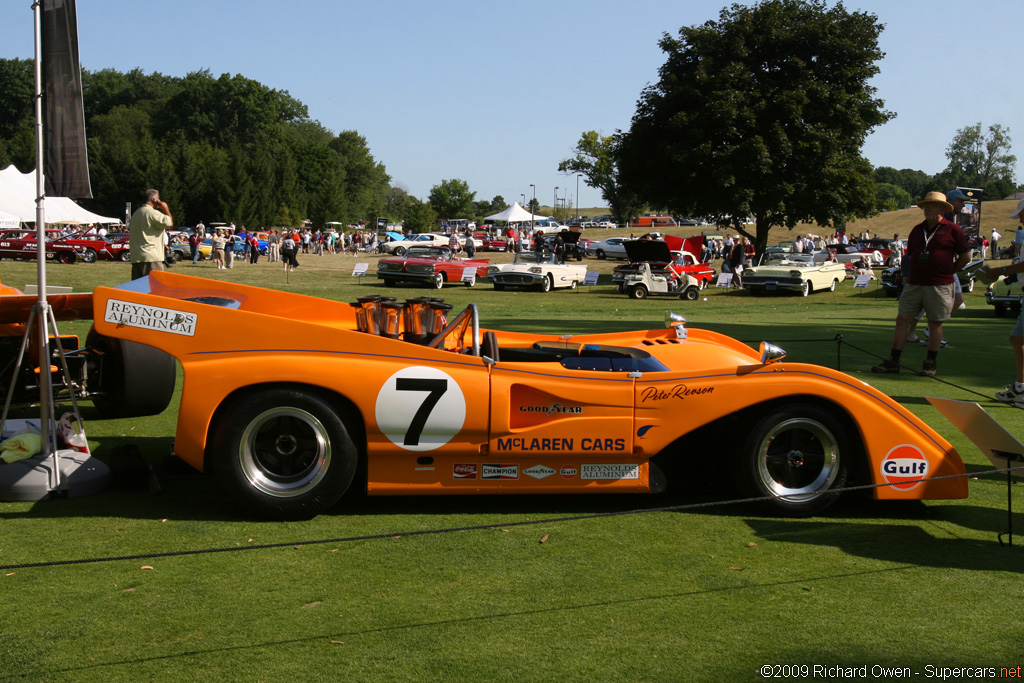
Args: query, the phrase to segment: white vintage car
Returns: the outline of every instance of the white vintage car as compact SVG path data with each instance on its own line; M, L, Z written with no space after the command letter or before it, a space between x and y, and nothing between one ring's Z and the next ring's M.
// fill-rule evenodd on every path
M559 263L553 253L545 252L538 258L537 253L524 251L515 255L513 263L493 265L488 268L488 277L493 284L495 290L501 291L509 287L538 289L543 292L547 292L554 288L565 288L574 289L584 281L587 271L586 265L580 265Z
M445 247L449 246L449 236L438 233L422 233L413 236L411 239L388 242L382 245L382 250L386 253L393 254L397 256L403 256L410 247L419 246L428 246ZM464 243L464 237L460 237L460 244Z
M814 291L827 290L834 291L839 282L846 278L846 266L841 263L816 263L788 258L787 254L780 254L768 259L767 264L745 269L742 274L743 287L756 296L768 292L783 290L796 291L804 297Z

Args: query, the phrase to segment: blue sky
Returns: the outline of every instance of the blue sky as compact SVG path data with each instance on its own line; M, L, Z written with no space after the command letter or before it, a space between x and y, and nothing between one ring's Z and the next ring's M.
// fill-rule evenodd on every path
M421 199L442 179L463 178L482 200L501 194L508 202L531 196L533 183L540 202L551 205L555 188L579 206L603 205L599 192L572 177L557 173L557 162L569 156L582 131L596 130L606 135L628 127L642 88L655 80L664 57L656 44L662 34L717 18L725 0L526 0L501 3L459 0L305 0L301 3L260 0L78 0L81 65L86 69L141 70L175 76L206 68L215 76L238 73L290 94L307 105L310 116L332 131L355 130L364 136L375 158L385 164L393 182ZM886 27L879 42L886 55L874 86L896 118L870 135L863 153L874 164L938 172L946 166L945 150L958 129L977 123L1009 126L1018 159L1017 182L1024 182L1024 90L1020 86L1022 6L1019 0L978 0L972 4L947 0L856 0L845 3L846 9L872 12ZM4 0L0 14L0 58L32 57L33 21L29 0Z

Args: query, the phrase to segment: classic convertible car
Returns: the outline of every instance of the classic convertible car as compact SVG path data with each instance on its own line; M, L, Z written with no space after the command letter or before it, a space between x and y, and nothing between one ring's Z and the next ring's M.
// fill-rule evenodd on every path
M1022 300L1024 296L1024 285L1017 276L1011 275L1009 281L1006 276L1001 276L994 282L987 287L985 293L986 303L994 307L994 312L997 317L1004 317L1008 311L1016 315L1021 310Z
M515 255L513 263L489 266L488 275L496 291L519 287L537 289L543 292L547 292L555 288L566 288L575 289L586 277L587 267L583 265L573 265L558 262L554 254L550 252L544 252L539 258L535 252L522 252Z
M877 483L868 493L878 499L962 498L968 494L966 481L964 464L952 446L911 412L862 381L821 366L781 362L782 351L764 343L760 352L717 332L687 328L677 315L669 319L670 328L578 335L567 329L545 335L484 329L473 304L446 320L450 305L426 298L384 303L369 297L352 304L165 272L157 272L117 287L98 287L92 295L93 345L110 350L127 345L178 359L184 376L173 451L197 470L213 472L221 488L257 514L286 519L308 518L329 508L350 489L365 489L369 495L659 492L675 477L692 478L707 463L719 464L744 495L759 497L777 513L811 515L834 501L841 486ZM145 392L154 384L149 363L124 356L119 367L123 397Z
M415 235L409 239L405 240L399 240L383 243L381 247L383 252L399 256L403 256L412 247L422 246L431 247L429 246L446 247L449 245L449 236L438 233L422 233Z
M825 290L834 291L839 282L846 278L846 267L841 263L814 263L802 260L793 260L783 255L771 255L766 264L746 269L742 275L743 286L754 296L769 292L787 290L794 291L806 296L814 291Z
M387 287L403 282L412 282L440 289L447 283L464 283L468 286L473 286L473 280L465 280L466 269L470 267L478 278L487 277L488 273L489 259L469 259L454 257L448 247L424 246L417 246L409 248L403 257L382 258L378 263L377 278L383 280Z

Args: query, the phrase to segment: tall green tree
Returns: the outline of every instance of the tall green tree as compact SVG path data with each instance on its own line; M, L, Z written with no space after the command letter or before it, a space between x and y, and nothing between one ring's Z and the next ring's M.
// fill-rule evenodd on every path
M466 218L473 215L475 192L471 192L466 181L458 179L449 180L442 180L440 184L433 186L429 194L429 202L440 219Z
M601 190L603 199L607 202L616 221L622 223L628 222L631 217L640 213L642 206L634 193L620 184L615 151L616 140L615 136L603 136L592 130L583 133L574 150L574 156L563 160L559 163L558 170L563 173L578 173L583 175L588 186Z
M1014 176L1016 156L1010 153L1012 146L1009 129L997 124L990 125L984 134L980 123L959 129L947 149L946 154L949 163L942 175L943 182L951 187L956 186L971 187L984 189L988 197L1001 198L1011 193L1015 187Z
M752 215L757 228L752 236L759 251L765 247L769 229L813 220L823 226L838 225L848 218L871 215L876 201L870 163L860 154L867 132L894 116L884 110L868 80L878 72L880 24L874 15L847 11L840 2L830 8L824 0L767 0L750 7L734 5L721 11L719 20L680 29L676 38L665 34L659 43L667 58L659 72L659 81L643 91L629 131L621 135L615 149L622 184L649 205L666 207L679 215L712 216L746 234L741 221Z

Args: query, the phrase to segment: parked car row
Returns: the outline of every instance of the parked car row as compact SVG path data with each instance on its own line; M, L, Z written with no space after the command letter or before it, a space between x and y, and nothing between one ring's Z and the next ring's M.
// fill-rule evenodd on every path
M67 264L80 260L90 263L100 259L129 261L128 234L118 233L109 234L104 237L80 233L64 234L59 230L47 228L44 232L45 259ZM36 260L38 252L37 234L35 230L23 229L7 229L0 232L0 258Z

